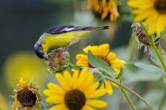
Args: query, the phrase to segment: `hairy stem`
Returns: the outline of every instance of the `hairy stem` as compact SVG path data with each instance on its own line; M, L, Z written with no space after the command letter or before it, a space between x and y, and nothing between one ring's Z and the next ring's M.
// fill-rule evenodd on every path
M115 83L121 87L125 89L134 95L146 104L150 109L151 110L153 110L152 106L143 98L138 94L126 86L113 79L106 76L105 77L106 81L107 80Z
M141 25L145 33L150 44L150 45L154 50L162 65L162 67L166 75L166 65L163 58L162 59L162 55L160 55L159 51L158 51L156 46L153 40L152 36L150 36L147 32L147 31L144 26L142 22L140 22Z
M161 102L159 106L158 110L162 110L162 108L166 99L166 90L164 94L164 95L161 100Z
M165 42L166 44L166 38L164 34L162 32L161 35L163 39Z
M132 37L131 35L128 47L128 56L126 61L129 62L132 60L133 56L135 53L135 51L138 51L138 48L137 50L135 49L136 47L135 43L136 44L135 38L134 40Z
M135 110L134 106L131 100L127 94L123 87L120 86L120 88L122 92L126 98L129 104L132 109L133 110Z

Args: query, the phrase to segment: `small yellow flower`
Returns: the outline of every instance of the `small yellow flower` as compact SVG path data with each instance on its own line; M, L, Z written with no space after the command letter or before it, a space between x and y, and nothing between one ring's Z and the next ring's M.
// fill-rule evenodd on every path
M31 109L35 110L33 109L37 110L39 103L40 102L42 98L40 94L38 92L37 88L32 85L32 83L31 83L27 85L27 84L22 78L18 81L20 82L16 85L16 89L17 91L15 95L15 101L13 102L12 109L14 110L18 110L20 107L21 105L24 109L25 107L25 110L31 110Z
M92 53L92 54L106 62L109 66L113 67L113 69L114 69L117 76L118 76L119 72L120 72L117 68L123 67L124 69L125 65L124 67L125 62L117 58L116 59L116 54L112 52L109 52L109 44L105 43L107 44L103 44L98 46L90 46L86 47L83 51L87 54L89 49ZM77 60L76 65L84 66L88 67L92 67L93 68L92 64L91 66L88 60L88 56L84 54L77 54L76 57ZM116 87L118 87L118 85L114 83L110 82L109 82L105 80L105 87L107 91L107 92L110 96L113 92L112 85ZM104 85L103 86L104 88Z
M109 13L110 15L110 21L116 21L119 16L119 13L117 8L117 4L115 0L106 0L108 1L104 0L89 0L88 3L88 8L89 8L93 7L95 10L96 11L100 14L101 14L101 19L104 20L108 15Z
M93 99L91 98L96 98L102 96L106 93L106 90L104 89L97 89L99 85L99 82L94 82L94 77L90 71L89 73L87 68L83 68L79 75L78 70L73 70L73 73L72 77L71 74L67 71L64 72L64 75L60 74L61 73L56 73L55 77L56 77L61 86L59 86L56 84L52 83L48 83L48 89L44 90L43 93L49 98L46 98L46 102L56 104L58 104L49 109L50 110L93 110L92 106L93 107L102 108L106 106L107 106L107 104L106 102L101 100Z
M133 14L135 14L136 15L135 20L135 22L141 21L145 20L144 24L146 25L144 26L148 26L148 32L150 35L154 33L152 32L156 32L159 36L160 33L164 31L166 24L166 0L129 0L128 3L129 6L133 8Z

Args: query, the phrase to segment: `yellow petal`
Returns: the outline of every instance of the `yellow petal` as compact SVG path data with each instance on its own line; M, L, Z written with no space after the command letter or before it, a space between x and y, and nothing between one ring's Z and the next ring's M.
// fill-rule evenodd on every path
M69 82L66 82L64 78L60 73L56 73L55 77L56 77L61 86L66 90L70 90L71 89L68 85L67 83Z
M150 0L142 0L144 1L140 0L130 0L126 3L130 6L136 8L142 8L143 6L143 8L148 6L152 6L153 4L154 3Z
M93 55L97 56L98 54L99 53L100 53L98 50L99 47L97 46L90 46L86 47L83 51L87 54L89 49L91 51Z
M162 31L163 33L166 23L166 15L160 15L158 19L157 20L156 25L157 23L156 30L158 36Z
M77 88L81 88L84 84L84 83L88 77L88 68L85 68L81 70L80 75L78 79L78 83L77 81L78 85L77 83Z
M49 110L66 110L66 108L65 104L59 104L57 105L56 105L48 109Z
M88 56L83 54L77 54L76 58L77 60L76 65L87 66L88 66Z
M90 73L91 74L87 76L86 80L84 80L84 83L79 87L77 88L79 89L83 92L86 91L87 88L91 87L91 86L94 81L94 76Z
M100 56L104 56L104 57L108 54L109 50L109 44L107 43L105 44L100 45L98 49L99 53L98 55Z
M118 89L119 85L115 84L117 83L110 82L112 86L117 87Z
M85 94L87 98L95 98L105 95L107 91L104 89L99 89L93 92L94 93Z
M58 94L54 91L52 90L51 90L45 90L44 89L43 94L47 96L53 96Z
M113 68L116 74L116 76L118 76L120 72L120 70L114 67Z
M64 73L64 79L67 83L67 86L72 89L73 83L72 76L71 78L70 72L66 71Z
M87 100L86 103L87 105L95 107L102 108L107 106L107 103L105 101L99 100Z
M46 97L46 102L49 103L56 103L54 104L64 103L64 96L60 96L56 95L58 96L53 95L55 96L51 96L47 98Z
M124 64L126 63L124 61L117 58L113 59L115 60L110 61L112 67L114 67L121 68L119 67L125 68Z
M77 54L76 57L77 60L81 59L81 58L85 60L89 60L88 59L87 55L83 54Z
M93 2L93 0L88 0L88 8L90 8L92 6Z
M78 77L78 70L73 69L72 72L73 70L73 78L72 76L73 84L73 89L76 89L77 85Z
M27 86L26 80L25 82L22 78L20 78L19 83L20 87L22 88L26 88Z
M111 83L105 80L105 88L108 94L111 95L112 95L113 91L113 89Z
M101 18L103 20L107 17L108 11L109 11L107 7L105 7L104 6L103 11Z
M96 110L94 109L93 108L88 106L89 105L87 105L83 106L84 107L80 110Z
M134 18L135 22L138 22L143 20L153 14L152 13L152 12L147 13L145 9L144 11L143 9L142 13L138 14L135 18L135 20ZM145 11L146 13L144 13ZM148 8L148 10L149 10L149 9Z
M89 94L95 92L95 91L98 87L99 86L99 82L95 82L94 84L89 87L90 88L85 89L84 93L87 94Z
M108 60L110 61L114 59L115 57L116 59L116 54L112 52L109 52L108 56L107 57Z
M48 87L50 90L55 92L56 94L60 95L64 95L65 93L65 92L61 87L56 84L52 83L48 83Z

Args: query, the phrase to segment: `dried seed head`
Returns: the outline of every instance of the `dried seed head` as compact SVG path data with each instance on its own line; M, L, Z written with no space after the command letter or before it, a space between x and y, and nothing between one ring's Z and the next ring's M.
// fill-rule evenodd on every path
M133 33L136 37L138 37L139 42L143 43L144 45L149 46L150 45L148 40L146 36L144 31L139 23L135 23L131 26L134 28Z
M69 54L67 50L63 48L58 48L60 49L54 49L50 55L49 60L48 58L49 62L49 67L51 71L56 72L63 71L68 66L69 62Z

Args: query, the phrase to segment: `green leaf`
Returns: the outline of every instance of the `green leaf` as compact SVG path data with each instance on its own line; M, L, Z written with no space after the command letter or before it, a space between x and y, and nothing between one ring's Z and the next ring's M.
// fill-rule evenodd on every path
M127 64L125 66L128 68L124 69L124 74L123 76L124 80L126 83L130 83L138 81L154 81L158 80L162 77L162 73L163 73L161 68L159 68L147 62L139 62L135 63Z
M158 57L155 52L153 48L150 48L150 54L151 54L150 58L152 61L152 62L161 67L162 67L162 66ZM162 52L164 58L165 63L166 61L166 53L163 49Z
M104 61L98 58L91 53L91 51L88 51L88 60L89 62L93 67L102 69L108 73L115 78L116 76L115 72L112 67L111 67Z
M124 69L122 68L120 68L120 72L118 76L117 75L116 79L120 79L122 76L124 72Z

